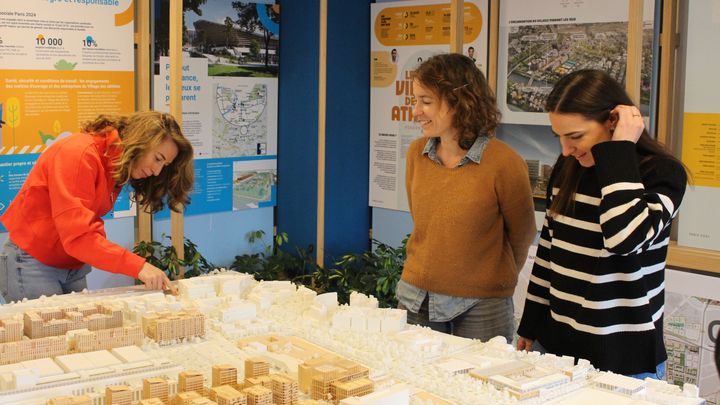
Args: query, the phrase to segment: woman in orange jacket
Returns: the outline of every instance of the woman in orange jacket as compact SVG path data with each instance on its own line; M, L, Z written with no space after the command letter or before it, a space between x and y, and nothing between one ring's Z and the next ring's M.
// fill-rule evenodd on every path
M106 239L102 216L111 210L122 186L129 183L134 191L133 200L152 213L163 209L165 196L170 208L177 211L187 204L194 180L192 146L171 114L150 111L124 116L101 116L84 124L81 132L56 141L41 154L19 192L0 219L10 234L1 251L7 257L6 265L0 267L0 293L6 302L82 290L87 287L86 276L93 266L108 272L124 274L139 279L150 289L170 289L169 280L163 271L148 263L141 257Z

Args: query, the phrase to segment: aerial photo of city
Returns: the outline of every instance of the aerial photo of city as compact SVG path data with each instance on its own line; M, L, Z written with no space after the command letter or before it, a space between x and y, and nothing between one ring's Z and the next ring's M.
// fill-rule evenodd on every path
M546 98L553 86L563 75L579 69L599 69L607 71L619 82L624 83L627 54L627 22L608 22L607 23L532 25L511 27L508 40L508 73L506 94L507 104L511 111L528 112L543 112Z

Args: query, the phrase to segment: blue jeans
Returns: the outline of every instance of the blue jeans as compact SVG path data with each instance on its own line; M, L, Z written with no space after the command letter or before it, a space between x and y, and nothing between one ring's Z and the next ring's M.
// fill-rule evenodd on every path
M91 270L91 266L86 264L79 269L62 269L46 265L38 261L18 247L9 239L4 243L0 257L0 299L5 302L18 301L24 298L34 299L43 295L49 296L81 291L87 287L86 276Z
M666 370L666 362L664 361L657 365L655 373L648 372L636 374L631 374L626 376L643 380L648 377L654 379L663 380ZM544 354L548 351L540 344L538 340L534 340L530 351L535 351Z

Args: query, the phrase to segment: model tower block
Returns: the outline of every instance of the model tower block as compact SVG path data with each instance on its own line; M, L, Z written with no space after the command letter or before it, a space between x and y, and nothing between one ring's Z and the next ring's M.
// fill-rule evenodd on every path
M244 393L247 394L247 405L273 405L273 393L270 389L263 387L259 385L257 385L250 387L243 390Z
M138 405L169 405L165 403L160 399L158 398L147 398L149 399L144 399L138 402Z
M46 403L46 405L92 405L91 399L85 395L80 396L64 396L56 397L49 399Z
M269 376L272 383L273 401L274 405L293 405L298 403L298 383L287 375L281 374L273 374Z
M133 398L133 392L128 386L122 385L111 385L106 387L106 394L105 405L131 405Z
M374 383L370 380L366 378L361 378L348 381L340 381L334 382L331 386L331 393L336 404L343 399L355 396L363 396L373 392L374 388Z
M172 405L189 405L194 404L196 400L204 399L199 393L193 391L189 391L187 392L180 392L174 396L172 401Z
M335 356L327 356L321 358L310 360L298 366L298 373L300 389L307 393L309 393L312 399L326 399L331 392L331 384L337 381L345 382L361 378L369 378L369 369L355 362Z
M227 364L222 364L218 365L214 365L212 368L212 387L227 385L233 386L237 385L237 368L231 365Z
M204 379L202 374L198 372L190 371L184 371L179 374L178 391L179 393L183 393L193 391L197 393L198 395L202 395L204 390L203 387L203 383Z
M147 399L156 398L162 401L162 404L169 405L169 385L166 379L155 377L157 378L149 378L143 380L143 399Z
M210 389L209 392L210 399L214 401L219 405L247 405L247 395L228 385L220 385L222 386L217 386Z
M245 361L245 378L255 378L269 374L269 363L262 359L258 358L250 358Z
M6 320L0 320L0 343L4 343L18 341L22 340L23 334L23 323L16 320L8 319Z

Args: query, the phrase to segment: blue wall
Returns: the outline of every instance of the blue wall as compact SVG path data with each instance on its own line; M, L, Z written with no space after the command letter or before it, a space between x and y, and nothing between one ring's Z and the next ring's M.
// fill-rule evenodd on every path
M346 253L363 251L369 248L370 211L368 207L369 97L369 1L328 0L326 123L325 198L325 264ZM319 50L319 27L320 5L318 0L283 2L282 8L280 82L277 229L288 233L291 245L305 247L310 244L316 245L317 199L317 157Z
M370 49L369 41L370 29L370 6L368 1L328 0L326 143L325 244L326 262L349 252L360 252L369 249L370 211L368 204L369 148L369 119Z
M316 244L317 178L318 67L319 47L319 0L304 0L284 2L281 6L281 24L278 129L278 185L276 222L278 231L287 232L289 237L289 244L304 247Z

